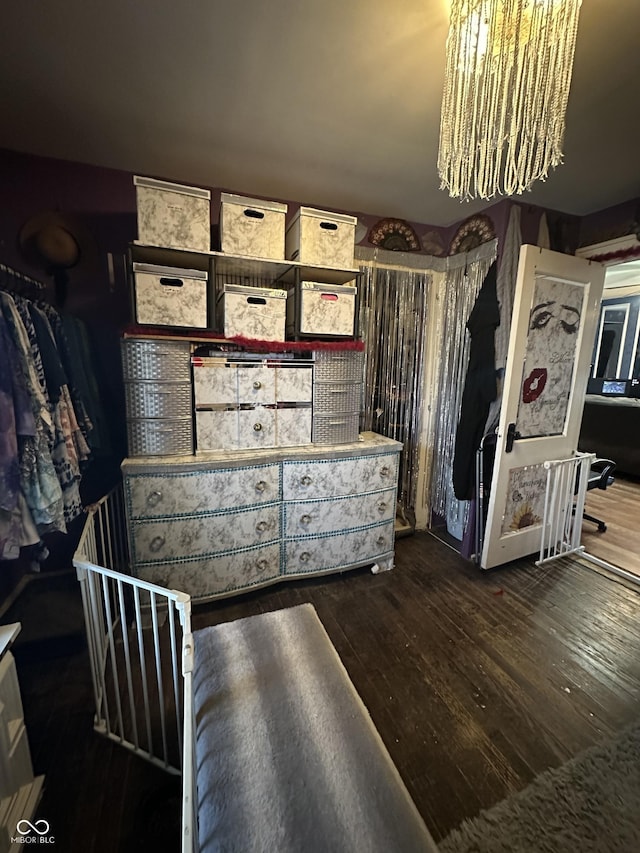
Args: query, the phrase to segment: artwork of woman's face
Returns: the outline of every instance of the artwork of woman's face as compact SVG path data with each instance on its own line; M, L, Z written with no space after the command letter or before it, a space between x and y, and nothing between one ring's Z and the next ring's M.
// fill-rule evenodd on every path
M525 362L518 413L518 431L525 437L560 434L564 428L567 413L580 329L584 290L580 285L541 277L536 282L529 319Z

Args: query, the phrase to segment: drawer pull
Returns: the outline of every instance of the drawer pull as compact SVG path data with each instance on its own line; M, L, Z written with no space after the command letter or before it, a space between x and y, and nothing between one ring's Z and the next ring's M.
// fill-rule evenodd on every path
M267 522L263 520L256 524L256 531L260 533L265 531L267 530L269 526L268 522Z
M255 423L253 427L254 431L259 432L262 430L262 424L258 422L256 423Z
M267 487L267 483L265 481L261 480L256 484L255 489L257 492L261 493L265 491Z
M306 486L310 485L312 483L312 479L309 475L304 475L300 480L301 485Z
M390 475L391 471L391 469L387 466L383 466L380 470L380 474L382 477L386 477Z
M155 536L151 541L149 546L150 550L155 553L159 551L164 545L166 540L164 536Z
M266 559L262 559L258 561L257 560L256 566L258 573L262 573L266 571L268 567L268 562Z
M147 503L150 507L154 507L158 505L161 501L163 496L161 491L155 490L150 492L147 498Z
M259 381L257 380L253 382L253 387L255 390L259 390L262 386L262 383Z
M376 544L380 547L384 546L386 543L386 538L383 536L379 536L377 540L376 539Z
M300 523L304 525L308 525L311 521L312 519L311 515L307 514L303 514L300 519Z
M305 563L309 561L311 557L310 553L306 551L302 552L301 551L299 558L300 562L301 562Z
M384 513L389 505L385 502L380 502L378 505L378 510L380 513Z

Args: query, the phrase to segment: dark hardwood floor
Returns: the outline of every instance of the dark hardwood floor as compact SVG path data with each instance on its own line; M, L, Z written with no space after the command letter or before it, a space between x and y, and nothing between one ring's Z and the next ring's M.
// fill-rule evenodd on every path
M569 560L539 568L527 560L485 574L427 533L398 540L395 571L374 576L365 570L282 585L193 609L194 628L308 601L314 605L422 815L437 841L463 820L525 786L541 771L554 767L638 717L640 694L640 592L601 573L590 571ZM70 853L125 853L133 850L158 852L178 850L179 783L92 731L92 689L85 650L72 647L53 656L16 655L35 767L48 778L38 814L50 822L58 850Z
M585 510L593 516L604 521L607 526L606 531L600 532L595 524L585 520L583 527L582 543L587 551L599 558L640 577L640 479L625 475L616 474L614 483L605 490L593 489L586 494Z

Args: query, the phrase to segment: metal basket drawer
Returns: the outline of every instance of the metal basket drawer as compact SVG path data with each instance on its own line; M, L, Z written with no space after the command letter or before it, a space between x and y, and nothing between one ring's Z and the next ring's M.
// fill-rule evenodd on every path
M337 444L357 442L359 435L359 413L354 413L313 415L312 442L319 444Z
M127 424L128 454L132 457L140 456L185 455L193 454L193 426L192 417L171 419L128 419Z
M359 413L361 408L361 402L362 382L316 382L314 386L313 397L314 412L319 415L324 414L331 414L340 412Z
M122 339L121 344L121 355L124 380L190 381L190 345L188 341L165 341L138 339Z
M364 353L356 351L320 351L315 353L314 374L315 381L353 382L362 380L364 359Z
M163 382L141 381L139 382L125 382L126 415L129 419L152 418L187 418L191 417L192 401L190 383L178 382Z

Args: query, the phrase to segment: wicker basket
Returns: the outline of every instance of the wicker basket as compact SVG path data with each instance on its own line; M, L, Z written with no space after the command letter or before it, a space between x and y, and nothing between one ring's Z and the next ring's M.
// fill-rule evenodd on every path
M191 417L192 403L191 383L175 382L135 381L137 382L125 382L126 415L128 419L155 418L184 419Z
M130 457L145 456L188 455L193 453L193 422L191 417L171 419L128 419L127 424L128 452Z
M190 345L188 341L166 341L128 338L121 340L121 350L123 377L125 381L147 380L152 381L175 381L190 382Z
M312 440L314 444L340 444L356 442L359 436L359 413L338 413L332 414L313 415Z
M356 351L319 351L315 353L314 372L314 380L324 382L361 382L363 377L364 353Z

